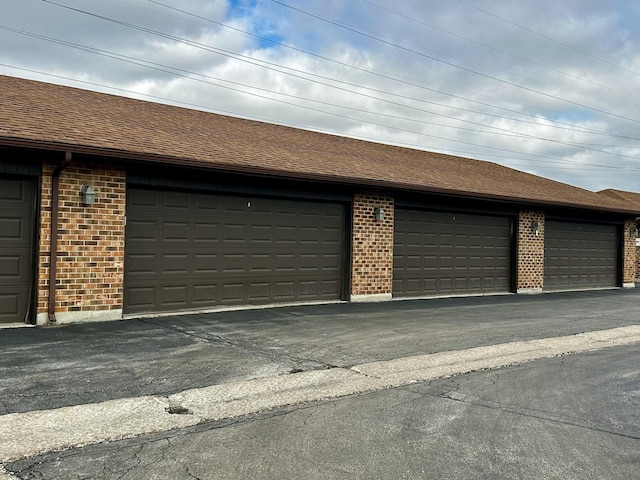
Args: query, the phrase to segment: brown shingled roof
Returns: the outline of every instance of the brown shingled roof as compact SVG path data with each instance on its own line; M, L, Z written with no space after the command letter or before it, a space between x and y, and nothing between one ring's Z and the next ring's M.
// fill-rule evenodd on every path
M640 212L640 193L638 193L613 189L608 189L597 192L600 194L619 200L621 200L631 206L639 212Z
M251 172L426 192L460 194L480 198L498 199L533 204L566 206L625 213L638 213L640 208L617 198L599 194L488 162L393 146L171 106L0 75L0 144L48 148L176 164L202 166L233 171Z

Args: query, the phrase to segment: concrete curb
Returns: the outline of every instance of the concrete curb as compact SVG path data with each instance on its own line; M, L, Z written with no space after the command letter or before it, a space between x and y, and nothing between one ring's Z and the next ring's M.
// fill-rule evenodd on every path
M480 370L499 367L567 354L596 350L613 346L640 342L640 325L583 333L575 335L501 344L492 346L479 347L453 352L442 352L434 354L413 356L384 362L373 362L352 367L353 370L368 376L384 379L390 386L401 385Z
M289 405L340 397L486 369L496 368L555 356L601 349L640 342L640 325L623 327L568 336L509 343L471 349L408 357L387 361L362 364L349 368L334 368L231 383L184 391L168 396L152 396L121 399L98 403L0 416L0 463L50 452L191 426L206 422L231 418Z

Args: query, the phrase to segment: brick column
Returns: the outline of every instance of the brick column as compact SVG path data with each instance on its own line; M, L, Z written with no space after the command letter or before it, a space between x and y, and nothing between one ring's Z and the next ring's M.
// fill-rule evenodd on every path
M82 164L73 162L60 174L58 232L58 255L55 311L58 323L96 319L103 320L121 318L123 293L125 206L126 184L124 169L103 164ZM50 250L51 175L55 165L44 164L41 192L41 213L38 280L38 324L47 323ZM84 184L93 186L97 194L95 204L90 207L81 204L80 189Z
M622 234L623 238L623 286L626 287L631 288L635 287L635 281L637 276L638 260L637 248L635 245L636 237L630 233L636 224L635 218L630 218L625 221Z
M390 300L392 296L393 254L394 220L394 198L385 195L355 194L353 203L352 234L351 296L351 301L375 301ZM374 216L374 208L382 208L384 212L384 220L377 220Z
M529 211L520 211L519 216L517 238L517 293L541 293L543 288L544 266L544 226L545 218L543 212ZM537 231L533 226L534 222L537 222L538 227Z

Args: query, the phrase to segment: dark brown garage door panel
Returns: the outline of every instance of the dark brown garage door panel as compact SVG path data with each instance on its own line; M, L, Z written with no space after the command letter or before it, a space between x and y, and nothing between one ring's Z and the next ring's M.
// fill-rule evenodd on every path
M128 193L127 232L127 255L125 267L125 311L130 312L155 311L196 308L228 304L248 304L309 300L340 299L342 284L342 254L344 246L344 205L331 203L223 196L199 193L158 191L131 188Z
M20 322L25 321L28 312L34 273L32 268L33 260L34 226L35 222L34 213L34 203L35 181L27 179L0 178L0 322Z
M616 287L617 283L618 236L616 226L552 220L547 220L545 227L544 288L550 290L585 288Z
M507 292L510 287L510 265L511 221L508 217L500 217L403 209L396 209L394 249L394 271L393 294L398 297L449 294Z

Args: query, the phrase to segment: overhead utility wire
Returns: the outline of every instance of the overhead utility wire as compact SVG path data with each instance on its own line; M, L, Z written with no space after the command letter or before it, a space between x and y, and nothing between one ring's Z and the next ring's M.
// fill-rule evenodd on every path
M170 6L155 0L147 1L184 14L255 38L317 58L383 78L435 93L519 115L539 119L538 115L528 113L503 107L443 91L400 79L400 78L337 60L298 48L294 46L246 31L175 7ZM368 87L364 87L370 90L402 98L446 107L471 113L475 113L518 122L532 124L538 126L540 122L531 122L511 117L501 116L485 112L480 112L459 107L415 98L375 89ZM573 124L556 120L546 120L554 124L567 126L563 129L580 132L591 133L634 140L639 140L633 137L623 136L584 127L577 127ZM246 56L257 61L313 76L353 86L363 87L363 86L300 70ZM553 125L548 125L553 128L563 128ZM244 57L243 55L233 53L233 55Z
M515 133L493 132L426 121L418 119L405 117L340 105L333 103L275 91L264 88L223 79L187 70L108 51L66 41L0 25L0 29L6 30L75 49L117 60L167 73L191 80L201 81L189 75L192 75L223 82L264 92L319 104L353 111L366 114L427 125L437 126L477 133L488 134L547 141L573 147L582 147L578 144L537 137L532 135ZM583 148L594 152L626 157L627 155L589 148ZM203 82L217 87L228 88L223 85L210 82ZM281 101L271 97L260 96L277 102ZM233 89L242 93L253 95L249 92ZM294 104L302 108L308 108L302 105ZM416 133L407 129L406 133ZM639 158L630 156L629 158L637 159ZM368 121L360 120L368 123ZM331 112L320 111L327 113Z
M124 26L170 39L177 42L182 43L218 53L219 49L200 44L195 42L171 35L167 34L143 27L138 26L125 22L71 7L44 0L49 3L81 13L96 17L100 19L109 21ZM513 132L510 130L492 126L488 126L477 122L461 119L443 114L421 109L413 106L391 101L370 95L342 88L337 86L315 81L317 83L333 88L353 94L363 96L366 98L382 101L398 106L426 113L438 115L458 121L462 121L468 123L497 130L513 136ZM518 136L543 141L569 146L576 146L575 143L569 143L557 140L540 137L533 135L521 133L517 133ZM257 87L249 86L216 78L216 80L243 86L281 95L300 99L301 97L275 92ZM628 157L634 159L638 159L638 157L617 153L613 153L586 147L579 147L587 150L591 150L598 153L601 153L623 157ZM354 110L367 113L372 113L349 107L344 107L315 100L307 99L303 98L303 100L329 105L336 107ZM296 75L288 74L307 81L311 81L309 79ZM423 123L430 123L417 120L409 119L404 118L406 120ZM315 109L311 109L311 107L302 107L312 110L323 112L323 111ZM397 127L387 127L392 129L403 130ZM432 102L426 102L429 103L434 103L441 106L448 107L447 105L443 105ZM229 52L225 51L224 56L230 56ZM256 65L252 58L251 61L246 62ZM292 105L296 105L289 102L280 102ZM287 73L276 69L271 69L283 73ZM477 112L473 111L474 113L485 114L484 112ZM332 81L336 81L342 83L348 83L331 79ZM448 126L451 128L462 128L460 127ZM385 125L377 124L375 125L384 127ZM215 85L225 88L230 88L219 85ZM359 85L349 84L350 85L360 87ZM199 74L196 75L207 77L206 76ZM262 96L255 94L251 94L258 96L262 97ZM417 133L413 131L409 131L407 132ZM358 119L358 121L363 121L362 119ZM374 122L365 122L369 124ZM349 119L354 120L353 118L349 117ZM491 133L489 132L480 132L483 133ZM235 58L233 55L231 58ZM249 94L249 92L243 92ZM270 97L264 97L270 99ZM139 61L139 59L134 60ZM244 57L248 58L252 57ZM186 72L190 73L194 72ZM388 92L380 92L384 93Z
M533 34L569 49L590 57L606 64L628 72L640 77L640 73L634 71L609 61L585 51L577 48L565 43L527 27L517 23L474 5L462 0L457 0L462 4L505 22Z
M443 95L446 95L498 109L521 115L534 116L534 115L511 109L500 107L496 105L478 101L461 96L456 95L422 85L410 82L399 77L391 75L386 72L383 73L354 65L311 52L303 49L240 29L221 22L216 21L160 2L155 0L146 0L150 2L166 8L222 27L269 43L296 51L337 64L341 65L404 84L413 86ZM463 61L469 62L476 65L501 72L501 70L476 62L466 59L460 59ZM527 80L527 77L516 75L520 78ZM445 53L435 52L447 56L452 56ZM581 77L574 77L578 79Z
M520 115L538 119L540 116L502 107L434 89L422 85L409 82L381 73L310 52L221 23L206 18L153 0L148 0L149 2L219 25L271 43L367 73L440 94ZM258 62L315 77L359 88L365 88L374 92L419 102L486 116L539 126L540 122L533 122L494 114L483 111L474 110L398 94L333 78L267 61L246 56L213 47L205 46L206 48L224 52L233 58L253 64ZM548 127L585 133L589 133L633 140L640 140L636 137L626 136L584 127L577 127L573 124L559 121L545 119L551 123ZM427 110L423 110L424 112L486 127L487 125L458 118ZM299 78L304 78L276 69L272 70ZM508 132L513 131L496 127L488 127ZM178 37L170 37L176 41L185 40ZM195 42L189 40L190 45L202 45ZM377 100L388 101L377 97L367 96ZM568 127L558 127L552 124L565 125ZM351 93L364 95L357 92L346 90ZM400 106L413 107L402 104L395 104ZM339 87L328 85L333 88ZM325 86L322 82L317 82Z
M202 105L134 91L90 81L77 79L61 75L58 75L8 64L0 63L0 66L19 70L60 79L104 88L111 90L164 101L176 104L184 105L197 108L202 110L220 113L221 112L238 116L237 112L227 111L218 108L214 109L209 108ZM410 147L429 148L429 151L439 151L444 154L461 153L477 155L477 152L469 152L415 144L402 143L397 145ZM543 160L535 160L541 162L555 162L574 163L563 159L523 152L514 152L504 149L498 149L508 152L532 156L539 157ZM623 170L622 168L610 165L598 165L590 164L586 166L593 170ZM483 153L483 156L487 156L499 158L506 158L512 160L518 160L526 162L532 159L487 153ZM350 137L380 143L379 139L358 135L350 135ZM323 129L312 128L313 130L328 133L332 133L344 136L344 133ZM561 167L554 163L553 165L543 167L549 169L555 169L572 168L570 167ZM267 119L252 116L254 117L244 117L254 120L273 122ZM424 135L447 140L447 138L430 135ZM284 125L299 128L299 125L289 124ZM624 168L624 171L636 171L636 169L632 169ZM484 148L497 149L493 147L483 146ZM277 125L283 125L281 121ZM405 131L408 133L415 133L410 131ZM299 105L293 105L305 108Z
M220 85L207 81L189 77L155 67L128 61L128 63L136 64L167 73L176 75L200 82L269 100L284 104L341 118L353 121L362 122L362 119L351 117L333 112L329 112L293 103L275 99L262 95L244 91L236 88ZM417 131L404 129L392 126L369 121L365 121L364 123L384 128L436 139L456 142L478 147L487 148L522 155L522 152L496 147L489 147L485 145L460 140L456 140L449 138ZM50 75L56 77L86 83L122 91L138 94L137 92L130 92L126 90L95 83L83 81L55 75ZM524 155L550 160L568 162L567 160L560 159L543 155L528 153ZM599 167L609 170L616 170L615 166L590 164L590 166ZM5 64L0 64L12 68L21 68ZM162 99L164 97L155 97L144 94L146 96ZM43 72L39 72L33 72L49 75ZM34 70L22 69L29 71ZM118 59L116 56L112 58ZM188 105L194 106L192 103Z
M493 132L433 122L412 118L388 114L347 106L286 93L224 79L187 70L138 58L66 41L6 26L0 24L0 29L20 34L41 40L113 59L175 75L192 80L196 80L191 75L227 83L264 92L328 106L350 110L361 113L428 125L445 127L477 133L526 138L538 140L540 138L525 134L506 132ZM206 82L214 86L226 88L222 85ZM276 101L280 101L270 97L263 97ZM610 153L605 151L598 151L602 153ZM565 144L569 146L576 146L572 144ZM244 94L249 92L239 91Z
M222 80L217 78L147 61L90 47L31 33L0 25L0 28L18 33L22 33L32 37L85 51L128 63L159 71L191 80L273 101L287 105L354 121L367 123L371 125L441 140L455 141L449 138L401 128L360 119L340 114L285 101L235 88L196 78L178 72L190 73L201 77L210 78L232 84L278 94L280 93L227 80ZM303 99L309 101L372 114L374 113L310 99ZM463 143L474 146L488 148L484 145L459 140L458 143ZM495 147L487 147L494 150L500 150L511 153L522 153L507 149ZM543 158L553 158L542 155L527 153L526 155ZM593 166L611 169L611 165L602 165L590 164ZM609 152L599 151L599 153L609 154ZM619 154L612 154L618 156L627 156ZM286 96L294 96L286 94L280 94ZM566 164L572 162L565 160ZM417 119L412 121L419 122Z
M399 77L386 74L364 68L317 54L250 32L208 18L155 0L146 0L149 2L193 17L254 38L287 48L335 63L395 81L441 94L463 99L467 101L525 116L539 118L535 115L510 109L460 96L406 81ZM454 36L458 37L512 57L520 59L567 76L576 80L581 81L624 95L639 99L640 97L614 88L591 81L579 76L570 74L554 68L498 49L427 23L405 16L411 19ZM481 66L499 71L501 70L466 59L462 60ZM573 124L552 120L554 123L571 126ZM372 2L367 2L380 8L385 8ZM403 15L389 9L385 9L397 15ZM124 0L111 0L124 3ZM179 18L173 14L172 18ZM516 75L521 78L526 79L528 78Z
M292 104L289 102L284 102L280 101L281 103L285 103L293 106L305 108L322 113L326 113L334 115L340 116L336 114L316 109L312 109L309 107L303 107L297 104ZM543 139L533 136L528 136L537 140L545 140L566 145L575 146L575 144L569 144L565 142L560 142L555 140ZM389 128L399 130L405 130L396 127L392 127L372 122L367 122L385 128ZM609 154L619 156L628 156L623 154L618 153L614 153L591 149L600 153ZM440 137L432 135L428 135L432 137L449 140L453 140L445 137ZM266 97L259 95L253 94L252 95L258 96L262 98L266 98L273 101L274 99L270 97ZM243 93L248 94L252 94L250 93L242 90L235 89L231 89ZM342 116L351 120L362 121L362 119L355 119L351 117ZM258 89L257 87L248 86L241 84L239 84L245 87L251 88ZM332 104L328 104L336 107L343 108L350 108L348 107L343 107ZM406 131L410 133L421 134L423 133L411 131ZM218 84L214 84L212 85L226 88L230 87L225 87ZM269 90L262 89L263 91L267 91L272 94L275 93ZM327 102L321 102L315 101L316 103L320 103L327 104ZM175 74L175 72L167 72L166 70L162 70L167 73L171 73ZM410 119L406 119L411 121L418 122L416 120ZM366 113L372 113L361 110L360 111ZM478 146L480 145L473 144L472 145ZM636 159L636 157L628 157ZM461 128L459 127L452 127L455 128ZM228 81L222 80L228 83ZM306 99L310 101L314 101L312 100ZM204 82L207 83L212 83L210 82ZM354 110L359 110L355 109L351 109Z
M530 124L539 125L539 123L492 114L448 105L440 103L392 93L363 86L284 66L271 62L261 60L203 44L161 32L83 10L60 4L47 0L42 0L48 3L80 13L91 16L123 26L158 36L234 59L263 68L322 85L352 94L421 112L439 116L507 133L513 135L513 130L493 126L436 112L397 102L315 80L280 70L281 68L351 86L363 88L383 94L439 106L492 117ZM517 134L530 138L546 141L557 142L532 135L517 132ZM571 129L582 132L601 134L593 129ZM640 140L632 137L625 137L632 140ZM613 135L607 132L602 134L607 136ZM552 125L548 125L554 128L561 128ZM265 64L273 66L268 68Z
M41 0L53 5L120 25L125 27L134 29L207 51L211 52L263 68L304 80L312 82L349 93L384 102L394 105L422 112L446 117L459 121L497 130L511 133L511 130L484 124L427 110L381 98L318 81L280 70L284 69L327 80L334 82L367 89L375 92L419 102L431 104L443 107L491 117L540 126L540 123L473 110L397 94L339 80L266 61L228 51L147 28L80 9L57 3L50 0ZM634 137L624 136L582 127L574 128L569 127L565 128L552 125L546 125L553 128L560 128L564 130L570 130L633 140L640 140ZM531 138L541 138L530 135Z
M487 128L513 135L513 130L497 127L428 110L378 97L316 80L281 70L277 68L265 66L270 65L327 80L373 91L380 93L423 103L427 103L443 107L504 119L538 125L538 123L496 115L485 112L481 112L401 95L375 89L303 71L242 55L175 36L86 11L63 5L47 0L45 2L127 27L162 37L197 48L208 51L253 65L331 88L355 95L424 113L440 116L454 120ZM546 140L536 136L517 132L518 135L534 139ZM306 99L313 102L322 103L316 100ZM285 94L268 90L270 93ZM585 131L581 129L576 130L580 133ZM227 80L218 79L216 80L228 82ZM609 132L602 135L610 136ZM258 89L260 87L248 87Z
M114 91L125 93L134 96L141 96L158 100L172 104L182 105L195 108L199 110L207 111L215 113L223 113L231 115L240 115L236 112L223 110L224 109L212 109L199 104L172 99L147 93L141 93L136 91L96 82L88 81L52 73L4 63L0 63L0 66L54 78L102 88ZM267 121L265 119L255 118L252 119Z
M502 79L455 64L401 45L376 36L318 15L292 6L278 0L270 0L275 3L303 14L357 34L425 58L436 61L443 64L508 85L576 106L611 116L638 123L640 123L640 120L620 115L559 97L522 85Z
M587 83L610 91L616 93L638 99L640 99L640 96L619 90L587 79L581 76L568 73L558 69L521 56L500 49L476 40L456 33L408 15L398 12L369 0L359 0L375 7L402 18L434 29L463 40L483 47L507 56L518 59L560 74L572 79Z
M166 34L142 27L136 26L128 23L80 10L51 2L47 2L82 13L102 19L114 22L121 25L134 28L143 31L147 33L151 33L183 43L201 47L207 47L200 44ZM297 107L341 117L351 120L360 121L364 121L361 119L357 119L317 109L275 99L233 88L200 80L184 75L180 75L180 76L205 83L208 83L222 88L226 88L243 93L248 94ZM363 94L359 92L355 92L331 85L322 83L324 85L360 95L378 100L384 101L404 107L426 112L427 113L435 113L407 105L397 103ZM369 121L364 123L369 123L384 128L388 128L415 134L425 135L431 137L453 141L455 140L449 138L425 134L420 132L416 132L411 130L407 130L397 127L393 127ZM569 143L551 139L544 138L526 134L517 134L520 136L536 140L546 141L569 146L576 146L575 143ZM638 157L631 156L623 154L610 152L584 147L579 147L585 150L589 150L600 153L622 157L626 157L634 159L638 159ZM216 78L214 79L221 81L268 92L290 97L293 95L284 94L279 92L275 92L257 87L245 85ZM301 98L304 100L336 107L354 110L367 113L372 113L366 111L353 108L340 106L326 102ZM139 63L140 59L134 59L118 54L114 54L102 51L102 55L115 57L112 55L118 55L118 57L124 57L129 59L130 63L134 63L141 66L146 66ZM162 69L165 68L174 68L172 67L160 66L164 68L155 68L160 64L155 64L146 61L144 62L157 66L155 67L148 67L172 74L177 75L179 74ZM56 43L66 44L89 51L90 47L80 46L76 44L71 44L70 42L56 41ZM512 135L511 131L492 126L488 127L498 130L503 130L511 135ZM485 126L485 125L475 122L464 120L463 121L481 126ZM34 34L32 35L38 37L43 37L43 39L47 39L50 37L47 37ZM414 122L429 123L411 119L406 119ZM483 146L468 142L461 142L476 146ZM451 128L460 128L462 127L447 126ZM9 27L5 27L5 29L16 30ZM195 75L206 77L205 75L197 74ZM454 117L448 117L457 120L461 120ZM295 98L300 99L300 97L292 96ZM91 48L91 51L96 50L99 50ZM489 132L480 132L483 133L491 133ZM192 74L194 72L186 72ZM441 114L436 114L439 115L448 116ZM529 154L535 156L537 155Z

